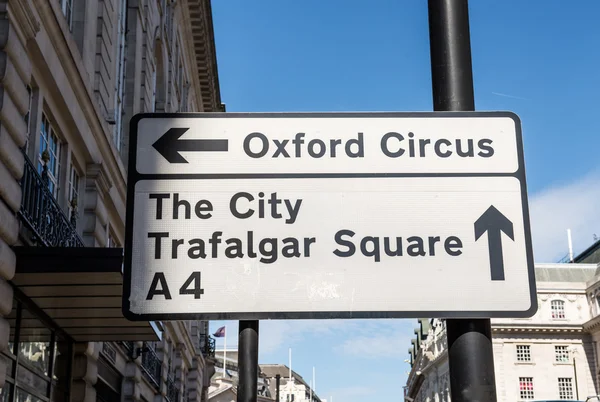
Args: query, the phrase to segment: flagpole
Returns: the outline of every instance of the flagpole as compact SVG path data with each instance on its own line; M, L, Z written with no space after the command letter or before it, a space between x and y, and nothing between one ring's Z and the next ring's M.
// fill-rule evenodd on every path
M289 348L289 380L291 383L292 379L292 350L293 349Z
M313 372L312 387L312 391L315 392L316 390L316 381L315 372L315 368L313 365Z
M224 344L223 361L223 371L222 378L226 378L226 348L227 342L226 344L227 336L227 328L225 324Z

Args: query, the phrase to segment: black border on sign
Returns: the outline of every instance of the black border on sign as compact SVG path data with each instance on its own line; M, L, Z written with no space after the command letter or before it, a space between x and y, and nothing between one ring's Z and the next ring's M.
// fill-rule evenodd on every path
M249 320L272 319L290 319L411 318L433 317L438 318L527 318L533 316L538 309L533 255L522 137L520 118L515 113L506 111L492 112L344 112L250 113L144 113L133 116L130 122L129 141L129 154L127 180L126 223L122 312L127 319L133 321L200 320ZM521 190L528 275L530 287L530 308L522 311L505 311L501 310L485 311L365 311L270 312L188 313L134 314L130 310L131 275L135 184L141 180L227 179L278 178L357 178L359 177L515 177L520 181ZM136 169L138 126L139 120L157 118L194 118L198 119L223 118L355 118L435 118L470 117L474 118L503 117L512 119L515 123L519 169L513 173L493 173L441 174L437 173L419 174L391 174L387 173L351 174L175 174L155 175L139 174Z

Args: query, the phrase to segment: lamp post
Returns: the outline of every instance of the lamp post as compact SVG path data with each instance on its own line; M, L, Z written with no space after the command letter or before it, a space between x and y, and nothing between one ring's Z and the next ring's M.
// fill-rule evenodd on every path
M577 348L576 347L572 347L568 349L572 354L573 356L572 363L574 375L575 391L575 399L578 400L579 398L578 383L577 374L576 359L575 357L578 352Z

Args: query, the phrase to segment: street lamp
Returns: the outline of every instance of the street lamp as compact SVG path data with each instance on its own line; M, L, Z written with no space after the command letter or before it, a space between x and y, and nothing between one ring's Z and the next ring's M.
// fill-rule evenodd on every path
M572 362L574 374L575 390L575 399L579 400L578 392L578 388L577 371L575 355L579 352L578 351L576 347L570 347L568 350L573 356Z

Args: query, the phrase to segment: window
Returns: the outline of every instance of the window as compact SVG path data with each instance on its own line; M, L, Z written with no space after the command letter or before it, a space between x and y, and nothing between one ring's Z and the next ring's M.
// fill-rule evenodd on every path
M569 361L569 351L567 346L555 346L555 362L562 363L568 363Z
M183 63L180 57L178 61L177 74L177 82L176 82L179 100L179 102L181 102L183 97L183 67Z
M531 360L530 345L517 345L516 347L517 357L517 361L520 362L530 362Z
M64 374L71 371L72 363L72 342L65 339L52 328L47 327L37 315L37 311L27 309L20 301L15 300L13 311L10 316L13 321L10 328L14 333L14 355L10 354L0 353L0 362L8 363L6 382L3 389L0 393L0 401L37 402L62 401L71 399L66 385L70 378ZM6 391L12 391L13 397L9 398Z
M565 313L565 305L564 301L560 300L552 300L551 303L551 307L552 319L562 319L566 318Z
M28 94L28 108L26 113L24 116L24 121L26 125L27 133L26 139L25 150L28 154L30 138L30 129L31 131L30 125L31 115L33 100L33 94L32 89L28 84L26 87Z
M79 199L79 185L80 177L74 165L72 163L70 167L69 178L69 200L68 198L69 213L68 217L71 218L77 207Z
M534 399L533 378L531 377L520 377L519 379L520 393L520 399Z
M156 90L157 76L156 67L154 67L152 73L152 95L151 104L152 110L150 111L155 112L156 110Z
M107 247L112 248L116 248L120 247L120 246L119 242L115 239L115 236L111 233L109 233L107 244Z
M165 112L166 93L165 80L164 62L163 43L157 38L154 45L154 68L152 80L153 90L153 97L151 106L155 112Z
M572 400L574 396L573 393L572 382L572 378L558 378L559 398L559 399L564 400Z
M166 30L165 36L168 44L171 45L171 40L173 28L173 12L172 7L173 7L170 1L166 3L165 24L165 32Z
M40 141L38 159L38 172L42 174L45 161L43 160L47 158L48 187L55 199L58 193L60 165L60 154L61 148L58 137L44 113L42 117L42 122L40 132Z
M117 79L116 83L115 110L115 125L113 135L113 141L116 147L119 151L121 150L122 130L124 110L124 97L125 93L124 89L125 77L125 47L126 43L125 38L126 8L126 0L120 0L119 12L117 26L117 52L116 75Z
M70 32L72 29L72 18L73 0L60 0L61 6L62 11L66 19Z
M179 51L179 42L177 38L177 36L175 36L174 41L173 63L173 76L174 74L173 80L173 84L175 88L175 92L177 91L178 75L179 71L178 66L179 56L180 58Z

